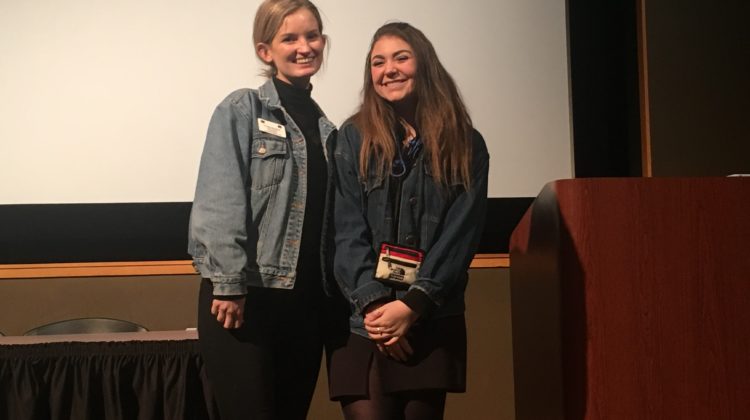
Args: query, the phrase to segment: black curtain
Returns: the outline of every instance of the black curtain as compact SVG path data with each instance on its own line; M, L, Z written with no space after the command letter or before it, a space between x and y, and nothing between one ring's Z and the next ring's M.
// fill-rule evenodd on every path
M35 419L43 420L60 419L92 420L127 419L219 419L197 348L197 340L180 341L83 342L50 343L31 345L0 345L0 419L16 420Z

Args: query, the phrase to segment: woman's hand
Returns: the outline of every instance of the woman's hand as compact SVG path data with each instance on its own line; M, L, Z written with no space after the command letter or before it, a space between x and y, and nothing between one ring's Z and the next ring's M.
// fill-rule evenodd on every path
M404 337L414 322L418 319L419 315L401 301L397 300L376 307L371 310L369 306L364 319L365 328L370 338L382 344L387 347L397 342L400 338Z
M385 355L402 362L406 362L413 353L413 349L405 336L399 336L389 346L379 342L376 342L379 351Z
M218 322L222 324L225 329L233 329L241 327L243 323L243 314L245 302L245 297L232 300L224 300L214 299L212 302L211 313L216 316Z

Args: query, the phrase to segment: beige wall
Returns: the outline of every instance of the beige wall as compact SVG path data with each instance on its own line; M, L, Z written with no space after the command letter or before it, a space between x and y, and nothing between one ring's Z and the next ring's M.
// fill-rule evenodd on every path
M133 321L153 330L168 330L183 329L195 326L199 277L180 275L172 276L108 277L29 279L0 279L0 331L7 335L19 335L34 327L59 320L81 317L111 317ZM469 350L467 393L449 395L445 419L495 419L502 420L514 418L512 353L510 311L509 269L472 269L466 297ZM342 419L337 405L327 400L326 380L323 366L310 414L309 419Z
M74 278L13 279L0 279L0 331L7 335L20 335L34 327L61 320L84 317L106 317L129 320L142 325L150 330L178 330L196 326L198 276L172 276L96 277Z

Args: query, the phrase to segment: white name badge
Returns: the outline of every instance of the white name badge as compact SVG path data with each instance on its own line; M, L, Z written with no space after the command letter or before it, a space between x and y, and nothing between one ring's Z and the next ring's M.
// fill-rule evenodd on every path
M286 133L285 128L283 125L276 123L260 118L258 118L258 127L260 131L280 137L286 138Z

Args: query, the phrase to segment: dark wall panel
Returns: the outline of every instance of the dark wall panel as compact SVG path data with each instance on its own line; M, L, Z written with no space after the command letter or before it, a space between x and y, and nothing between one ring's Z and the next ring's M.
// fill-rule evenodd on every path
M747 22L750 17L750 2L743 0L732 0L712 3L695 0L685 0L680 2L646 1L646 12L648 49L652 160L653 175L658 176L720 176L736 173L750 173L750 50L750 30Z
M106 204L72 204L10 205L0 206L0 263L34 263L175 260L188 259L187 249L187 228L191 203L131 203L125 204L110 203Z
M0 206L0 264L75 262L131 261L181 260L189 259L187 252L187 233L191 202L174 203L127 203L81 204L7 205ZM481 253L496 253L507 252L509 235L534 198L493 198L489 200L488 219L480 247Z
M638 51L636 25L636 0L567 0L568 20L569 54L575 173L575 177L624 177L641 175L640 117L638 83Z

